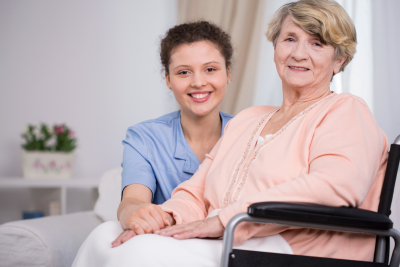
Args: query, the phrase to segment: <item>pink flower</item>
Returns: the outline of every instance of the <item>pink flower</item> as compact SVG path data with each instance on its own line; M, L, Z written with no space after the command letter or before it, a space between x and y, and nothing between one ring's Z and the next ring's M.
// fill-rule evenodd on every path
M62 134L64 131L64 127L62 126L55 126L55 132L58 134Z
M68 161L66 164L66 168L70 169L72 167L70 162Z
M73 138L74 136L75 138L75 132L71 130L69 132L69 136Z
M34 168L36 168L36 169L40 167L40 165L41 165L39 160L38 159L34 161L36 162L33 163Z
M56 164L54 160L52 161L51 161L49 165L50 167L50 168L54 169L56 166Z

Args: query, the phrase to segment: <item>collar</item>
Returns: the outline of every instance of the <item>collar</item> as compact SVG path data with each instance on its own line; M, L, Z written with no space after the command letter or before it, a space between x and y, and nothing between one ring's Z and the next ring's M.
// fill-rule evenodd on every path
M175 124L174 125L175 139L176 141L174 157L178 159L181 159L186 160L187 156L188 144L184 136L181 124L181 112L179 111L177 120Z
M175 124L175 133L176 143L174 157L177 159L185 160L185 162L182 171L191 174L194 174L197 170L200 163L197 158L196 156L189 146L184 136L181 124L181 114L179 110L179 112L178 120ZM191 158L188 153L193 154ZM196 163L197 160L197 165Z
M178 117L174 127L175 133L175 139L176 141L174 157L177 159L185 160L183 168L183 172L194 174L197 170L200 163L196 156L188 144L184 136L181 124L181 112L179 111ZM223 135L224 129L226 125L230 118L226 116L221 112L219 112L222 124L221 136ZM192 159L189 155L189 153L193 154Z

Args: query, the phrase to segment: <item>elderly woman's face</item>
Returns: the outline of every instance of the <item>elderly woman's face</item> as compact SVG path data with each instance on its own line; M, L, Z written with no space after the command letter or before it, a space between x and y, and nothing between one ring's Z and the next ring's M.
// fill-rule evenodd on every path
M345 59L334 60L334 47L330 45L326 45L322 44L318 37L309 34L296 24L292 20L289 15L283 23L275 48L274 59L278 73L284 84L292 88L315 89L322 89L329 88L329 83L333 73L338 73Z

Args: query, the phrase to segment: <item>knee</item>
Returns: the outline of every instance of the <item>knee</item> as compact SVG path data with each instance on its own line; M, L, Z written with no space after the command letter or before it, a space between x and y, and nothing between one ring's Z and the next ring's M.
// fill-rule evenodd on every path
M89 238L96 241L97 242L108 242L111 244L112 240L113 242L123 230L121 226L120 222L116 221L107 221L109 222L105 222L98 226L92 231L88 237Z

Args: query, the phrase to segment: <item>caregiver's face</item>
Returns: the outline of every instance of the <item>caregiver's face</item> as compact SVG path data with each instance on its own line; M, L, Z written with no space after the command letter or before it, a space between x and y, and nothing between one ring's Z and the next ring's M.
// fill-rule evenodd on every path
M289 15L283 23L275 48L274 59L278 73L284 84L292 88L302 88L306 89L313 88L328 88L333 73L338 73L345 59L334 60L334 47L331 45L322 44L318 37L308 33L292 21Z
M227 83L230 78L230 71L225 68L225 60L217 47L213 43L206 41L201 41L193 43L181 45L172 53L169 68L169 75L166 74L166 80L168 87L172 90L177 101L180 105L183 112L190 116L204 116L208 114L213 110L217 109L225 94Z

